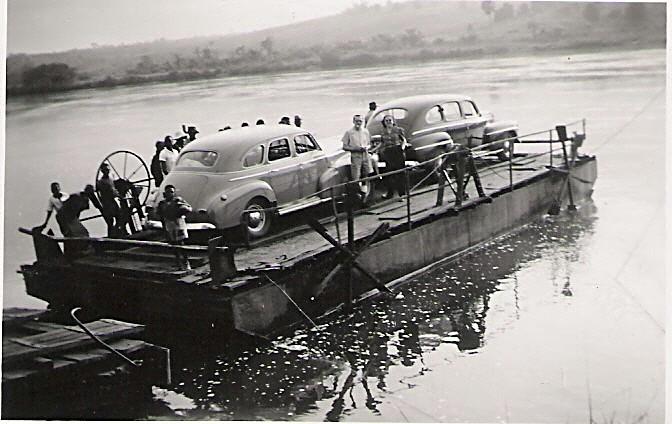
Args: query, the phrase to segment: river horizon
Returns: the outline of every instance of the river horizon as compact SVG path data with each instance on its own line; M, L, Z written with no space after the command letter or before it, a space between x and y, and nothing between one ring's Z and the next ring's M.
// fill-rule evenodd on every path
M196 125L203 135L260 118L273 123L282 116L302 115L306 127L320 139L339 135L350 126L352 113L365 113L367 102L432 92L464 92L497 118L518 120L522 135L586 117L587 139L581 151L598 156L598 177L592 201L582 206L579 215L544 216L458 259L413 279L402 287L403 300L377 299L363 303L354 312L283 335L267 344L237 347L228 352L202 356L188 350L175 352L172 386L155 389L153 402L134 406L131 419L303 420L489 422L662 422L665 415L665 49L444 61L400 66L240 77L63 93L7 99L5 171L3 307L45 307L44 302L26 296L18 265L35 260L31 240L15 230L43 222L50 181L59 180L67 193L93 182L99 162L113 150L129 149L150 160L156 141L179 130L182 123ZM105 224L97 222L88 227L93 234L101 234Z

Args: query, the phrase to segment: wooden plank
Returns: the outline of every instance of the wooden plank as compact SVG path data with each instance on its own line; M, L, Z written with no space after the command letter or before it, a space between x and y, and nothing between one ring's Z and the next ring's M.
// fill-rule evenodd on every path
M3 309L3 313L2 317L3 325L7 323L18 322L23 322L29 320L37 318L46 312L45 310L32 309L26 308L6 308L8 309Z
M3 339L3 364L24 360L33 357L44 355L88 345L95 343L88 335L66 329L49 332L21 338L8 339L10 343L6 345ZM129 324L111 320L102 320L87 324L87 328L91 328L92 333L104 340L115 339L130 335L137 334L142 331L143 327L135 324Z
M163 262L148 263L147 261L139 260L134 260L130 258L121 258L110 255L97 255L80 258L72 262L73 264L90 268L95 270L119 272L128 272L139 276L143 275L158 278L178 278L193 273L193 270L179 270L174 264L170 264Z

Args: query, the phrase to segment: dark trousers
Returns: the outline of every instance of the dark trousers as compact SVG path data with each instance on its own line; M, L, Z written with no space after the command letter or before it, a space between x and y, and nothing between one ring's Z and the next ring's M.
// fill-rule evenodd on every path
M465 175L468 175L472 177L477 190L478 195L485 198L485 194L473 158L469 152L465 150L458 153L456 161L451 165L455 175L457 185L456 202L456 206L460 206L464 198L465 182Z
M392 146L384 149L381 153L382 157L386 164L386 168L385 172L389 172L403 169L405 166L405 156L401 146ZM387 196L392 196L396 190L400 196L404 195L406 192L406 180L403 172L400 172L386 177L385 182L387 189Z

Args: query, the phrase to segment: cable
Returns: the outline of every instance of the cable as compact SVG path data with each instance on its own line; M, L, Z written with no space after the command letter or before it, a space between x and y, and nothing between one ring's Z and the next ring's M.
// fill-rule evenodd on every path
M611 136L606 138L606 141L596 147L593 151L595 152L615 139L617 134L619 133L633 122L637 118L657 99L659 95L665 92L665 88L663 88L654 95L641 109L620 127Z

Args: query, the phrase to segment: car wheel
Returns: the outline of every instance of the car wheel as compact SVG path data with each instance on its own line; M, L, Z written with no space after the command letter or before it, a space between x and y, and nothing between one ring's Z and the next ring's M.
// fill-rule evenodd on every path
M270 204L265 198L257 197L249 201L246 206L245 210L248 211L247 217L243 216L242 218L245 223L246 221L246 229L250 238L257 238L262 237L268 233L271 227L272 214L269 210Z
M517 134L510 132L508 132L503 135L498 137L497 139L508 139L508 148L503 148L505 149L498 153L498 158L502 161L507 161L511 158L513 158L514 152L514 145L515 145L513 137Z

